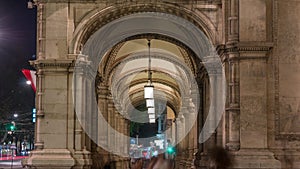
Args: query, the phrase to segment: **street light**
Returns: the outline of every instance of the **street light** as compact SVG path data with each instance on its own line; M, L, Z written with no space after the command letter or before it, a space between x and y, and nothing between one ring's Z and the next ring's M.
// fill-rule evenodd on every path
M17 118L18 116L17 112L16 114L15 112L14 117Z
M27 85L31 85L31 81L29 80L27 80L26 83Z

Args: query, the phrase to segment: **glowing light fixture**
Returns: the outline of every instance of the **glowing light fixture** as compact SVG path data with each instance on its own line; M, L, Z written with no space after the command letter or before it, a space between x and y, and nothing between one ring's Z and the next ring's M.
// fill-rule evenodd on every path
M149 107L148 110L148 114L155 114L155 108L153 107Z
M155 119L155 114L149 114L149 119Z
M147 99L154 99L154 86L152 84L152 79L151 64L150 46L151 44L149 39L148 41L148 48L149 56L148 71L148 82L144 87L144 98Z
M155 123L155 110L154 93L154 86L152 84L152 79L151 62L151 55L150 53L151 41L152 40L148 39L148 53L149 57L148 70L148 82L144 87L144 97L146 100L146 107L148 108L149 120L150 123Z
M155 123L155 119L149 119L150 124L151 123Z
M147 108L152 107L154 107L154 99L146 99L146 106Z

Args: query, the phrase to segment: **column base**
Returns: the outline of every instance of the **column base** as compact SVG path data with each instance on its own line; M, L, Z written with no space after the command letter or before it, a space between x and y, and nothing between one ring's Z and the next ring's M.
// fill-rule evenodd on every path
M200 157L200 161L198 156L198 161L193 162L195 163L195 168L198 169L207 169L209 165L207 152L203 152L199 155Z
M70 151L66 149L45 149L41 150L34 150L29 157L29 158L23 160L22 163L23 166L26 166L30 168L45 169L70 169L75 165L75 161L71 155Z
M277 159L281 161L282 169L300 169L300 152L295 149L275 149L273 150Z
M74 156L74 158L76 162L76 165L71 169L90 169L92 165L91 153L89 151L85 150L81 151L76 151L73 156Z
M111 165L111 161L112 161L109 153L101 148L99 147L97 147L95 152L94 150L92 153L91 159L92 157L92 168L104 168L105 166L109 166Z
M192 157L190 160L188 157L188 152L186 151L182 153L177 155L175 158L175 162L177 163L174 165L178 167L176 168L191 168L193 165L193 161Z
M238 151L231 152L231 154L233 158L233 166L229 168L236 169L281 169L281 165L280 161L276 160L273 153L266 149L242 149ZM202 153L201 156L201 160L196 164L199 164L195 167L198 169L206 169L209 165L209 157L207 153Z
M281 164L280 161L276 160L273 153L266 149L241 149L241 150L234 152L232 152L232 153L234 160L234 164L232 168L238 168L257 169L279 169L281 168Z
M192 168L194 166L193 161L195 161L193 160L193 157L190 157L190 154L188 154L188 158L187 157L185 162L185 166L186 168ZM193 156L193 154L191 154ZM190 153L190 152L189 152Z

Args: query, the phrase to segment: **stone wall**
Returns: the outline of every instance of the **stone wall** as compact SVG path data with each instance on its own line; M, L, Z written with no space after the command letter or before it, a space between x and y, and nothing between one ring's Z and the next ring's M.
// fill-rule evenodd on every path
M296 0L289 1L279 0L275 2L274 10L277 10L274 14L274 46L273 53L269 61L270 65L269 70L270 87L268 88L269 94L269 139L269 145L274 151L277 157L282 163L282 168L300 168L300 126L300 74L300 54L299 56L300 48L300 24L299 20L300 10L300 1Z

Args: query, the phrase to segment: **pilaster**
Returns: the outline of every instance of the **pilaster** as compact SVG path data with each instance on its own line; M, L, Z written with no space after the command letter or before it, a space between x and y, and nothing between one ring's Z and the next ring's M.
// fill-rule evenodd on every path
M75 112L67 110L70 103L69 97L69 77L72 76L72 72L74 65L72 60L63 60L37 60L31 63L37 68L37 83L38 81L37 90L37 111L36 134L35 142L36 148L30 155L29 158L24 160L22 164L29 167L35 167L47 169L48 168L72 168L76 163L72 155L73 150L68 149L74 142L68 140L69 132L68 128L69 127L69 122L68 115Z
M268 125L267 112L267 62L268 54L273 44L267 43L258 44L250 43L240 43L238 47L240 55L239 64L240 62L240 80L241 78L240 87L240 133L240 150L232 153L236 163L234 168L281 168L281 163L275 159L274 154L268 150L268 133L267 129Z
M226 48L228 56L229 66L229 92L228 90L229 98L229 104L226 110L229 115L229 137L228 142L226 145L229 150L234 151L239 150L240 146L240 118L239 120L240 112L239 91L240 91L239 87L240 83L239 74L239 53L237 49L237 45L239 40L239 0L229 0L228 5L229 6L228 11L228 40L226 44Z

